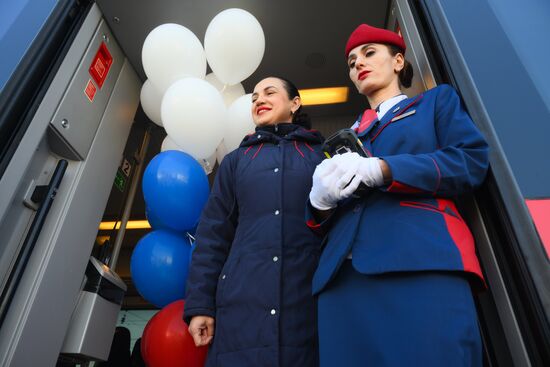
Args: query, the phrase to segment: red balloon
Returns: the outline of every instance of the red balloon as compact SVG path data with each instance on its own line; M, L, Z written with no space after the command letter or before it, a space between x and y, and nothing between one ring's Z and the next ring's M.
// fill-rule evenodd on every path
M188 331L188 327L183 320L184 300L178 300L166 306L152 317L147 324L142 335L141 346L141 352L145 362L148 367L203 367L205 363L208 347L196 347L191 336Z

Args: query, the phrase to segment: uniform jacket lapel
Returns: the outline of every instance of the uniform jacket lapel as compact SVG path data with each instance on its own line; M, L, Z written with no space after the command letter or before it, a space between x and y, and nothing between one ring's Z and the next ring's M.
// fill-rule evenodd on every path
M398 114L407 106L411 103L412 99L408 98L403 100L399 102L394 106L383 116L381 121L377 118L371 122L369 126L363 131L358 133L358 136L361 140L366 151L369 156L373 156L372 155L371 137L378 133L381 129L380 126L384 126L393 118ZM359 120L360 120L364 117L362 115Z
M369 135L370 139L368 139L371 145L374 141L380 134L389 124L402 118L405 118L416 113L414 106L420 101L423 96L423 93L413 98L408 98L398 103L393 107L385 114L380 122L380 126L376 126L377 130L372 129Z

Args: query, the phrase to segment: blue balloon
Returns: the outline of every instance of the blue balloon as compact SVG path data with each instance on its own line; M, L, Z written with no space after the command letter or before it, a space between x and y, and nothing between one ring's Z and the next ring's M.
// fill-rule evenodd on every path
M190 255L191 249L188 239L183 236L168 230L155 230L144 236L137 244L131 256L130 267L132 278L136 288L142 297L154 305L160 308L176 300L185 299L185 284L188 276Z
M166 225L147 207L145 209L145 215L147 220L150 225L154 230L161 229L165 229L173 231L186 237L189 232L192 236L195 233L197 226L196 226L190 230L181 231L175 230L170 228Z
M167 228L160 220L159 218L154 215L148 207L146 207L145 212L146 218L149 223L153 229L156 229Z
M198 223L196 224L191 228L185 231L188 233L193 236L195 236L197 228L198 228Z
M145 170L143 177L143 192L146 205L150 210L150 214L166 227L178 231L185 231L192 228L197 224L202 210L208 198L209 192L209 186L207 177L202 167L189 155L180 151L169 150L159 154L152 159Z

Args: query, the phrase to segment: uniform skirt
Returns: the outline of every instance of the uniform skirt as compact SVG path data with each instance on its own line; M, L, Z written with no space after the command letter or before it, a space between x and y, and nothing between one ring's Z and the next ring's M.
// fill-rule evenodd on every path
M446 272L410 272L369 275L360 274L353 267L350 260L345 260L336 278L319 295L318 304L320 367L344 366L349 367L385 366L462 367L467 366L482 367L482 351L475 306L468 281L458 273Z

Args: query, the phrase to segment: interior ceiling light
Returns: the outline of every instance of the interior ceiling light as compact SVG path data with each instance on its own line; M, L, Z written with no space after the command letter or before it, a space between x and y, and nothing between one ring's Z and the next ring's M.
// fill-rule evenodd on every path
M105 236L101 235L103 236L97 236L96 241L100 246L103 246L110 238L110 236Z
M126 229L150 229L151 227L148 221L146 220L132 220L127 222L127 226ZM119 220L118 222L112 221L107 221L105 222L101 222L99 226L99 230L106 230L119 229L120 227L121 222ZM115 226L115 222L116 224L116 229Z
M329 87L325 88L303 89L299 90L302 102L302 104L306 106L311 105L317 105L330 104L343 103L347 101L348 97L349 87Z

